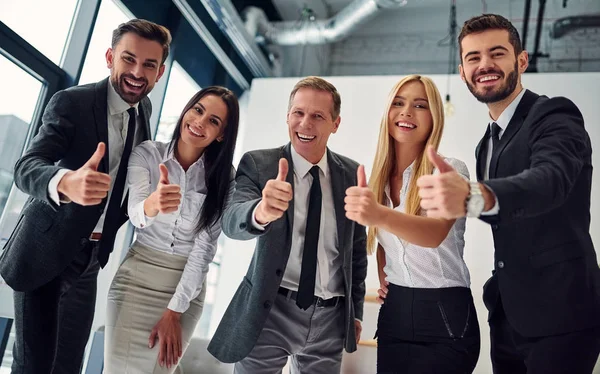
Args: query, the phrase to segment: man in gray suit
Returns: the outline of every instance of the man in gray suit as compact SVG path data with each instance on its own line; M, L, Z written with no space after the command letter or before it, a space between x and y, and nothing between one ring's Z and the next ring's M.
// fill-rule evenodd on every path
M149 119L151 114L151 104L147 96L163 73L171 39L169 31L162 26L143 20L131 20L114 30L111 48L106 53L107 66L110 70L110 77L97 83L73 87L56 93L46 107L40 129L25 154L15 165L15 182L18 188L30 195L16 226L4 249L0 263L0 274L14 291L16 337L13 352L12 374L80 373L84 352L93 320L98 270L107 263L118 229L127 219L125 182L128 160L132 147L150 137Z
M222 227L226 235L237 240L259 239L248 271L231 302L208 348L215 357L224 362L235 362L235 374L280 373L291 354L293 373L330 374L340 371L342 351L353 352L360 337L367 265L365 228L346 218L344 208L345 189L356 184L357 163L327 149L328 137L337 131L340 123L340 97L334 85L318 77L308 77L297 83L290 96L287 118L291 143L280 148L248 152L241 158L236 177L236 189L232 203L223 216Z

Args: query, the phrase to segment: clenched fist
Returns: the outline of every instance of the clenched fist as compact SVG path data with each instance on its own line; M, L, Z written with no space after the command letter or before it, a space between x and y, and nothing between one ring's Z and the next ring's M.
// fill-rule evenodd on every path
M144 211L147 217L155 217L159 212L165 214L177 211L181 201L180 185L170 184L168 177L168 170L164 164L159 164L160 174L160 178L156 190L144 201Z
M276 220L283 216L288 208L289 204L293 197L293 192L291 184L285 181L288 171L288 161L284 158L279 159L279 168L277 177L268 181L262 191L262 199L255 213L255 219L259 224L263 225Z
M62 177L57 187L59 193L74 202L84 206L97 205L107 196L110 187L111 177L107 174L96 171L104 155L106 147L104 143L100 142L95 152L87 162L80 168L75 171L69 171Z

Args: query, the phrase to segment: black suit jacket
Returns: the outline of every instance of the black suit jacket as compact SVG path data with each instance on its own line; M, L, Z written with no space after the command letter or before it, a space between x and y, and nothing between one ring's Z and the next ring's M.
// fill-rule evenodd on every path
M562 97L550 98L526 91L492 156L489 173L490 179L483 182L497 195L500 210L496 216L481 216L482 220L492 225L495 250L495 271L484 287L484 300L492 318L494 309L500 298L509 323L522 335L528 337L548 336L580 330L600 324L600 272L590 234L590 199L592 178L591 143L584 126L582 114L570 100ZM482 145L487 147L487 133L477 147L478 179L482 180Z
M259 150L246 153L241 159L236 176L236 188L231 205L225 211L222 222L223 232L232 239L242 240L257 239L254 255L248 270L226 311L207 350L222 362L237 362L247 356L255 345L277 295L291 250L294 209L294 199L290 203L285 215L267 226L265 231L255 229L252 224L252 213L262 196L262 191L268 180L276 178L278 171L278 160L286 157L290 166L286 180L293 186L293 165L289 145L277 149ZM362 319L365 290L365 280L367 268L366 245L366 232L364 227L346 218L344 207L345 190L349 187L357 185L356 172L358 165L355 161L327 150L327 154L331 180L338 239L338 248L343 258L343 268L345 303L344 314L339 316L345 320L345 334L344 347L349 353L356 350L354 318Z
M81 249L87 245L88 239L107 204L106 198L97 206L84 206L74 203L56 205L48 195L48 183L60 168L76 170L85 164L95 151L99 142L104 142L108 147L97 171L108 173L110 144L108 140L107 100L108 78L97 83L73 87L57 92L46 106L39 132L33 139L25 155L18 160L15 166L15 182L18 188L30 196L22 211L15 229L6 244L0 262L0 273L8 285L16 291L29 291L47 283L63 271ZM149 99L145 98L140 102L139 111L144 131L143 138L148 139L150 133L149 122L151 107ZM128 219L124 205L119 220L120 226Z

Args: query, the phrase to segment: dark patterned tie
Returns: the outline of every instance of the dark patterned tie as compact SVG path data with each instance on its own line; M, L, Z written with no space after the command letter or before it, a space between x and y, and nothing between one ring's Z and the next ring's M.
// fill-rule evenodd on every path
M482 145L481 155L477 162L478 172L483 180L489 179L489 173L491 166L491 156L490 159L490 166L487 165L487 156L492 153L496 149L499 142L499 133L501 129L498 124L494 122L489 125L490 130L488 136L492 141L492 149L489 149L489 142L487 136L485 141ZM486 175L486 165L488 172Z
M313 304L316 275L317 261L317 251L319 238L322 196L319 174L319 166L313 166L310 171L313 179L310 191L304 246L302 260L301 272L296 303L300 308L306 310Z
M113 185L112 191L106 212L100 245L98 252L98 260L102 269L108 261L109 256L113 249L115 237L119 227L119 217L121 210L121 205L125 188L126 178L129 158L132 149L135 130L136 119L135 108L128 109L129 118L127 134L124 148L116 178Z

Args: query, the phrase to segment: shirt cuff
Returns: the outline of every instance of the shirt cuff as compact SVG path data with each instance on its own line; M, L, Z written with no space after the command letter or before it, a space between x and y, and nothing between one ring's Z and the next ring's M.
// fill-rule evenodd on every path
M72 201L65 196L60 197L58 190L58 185L65 174L69 172L69 169L60 169L51 179L48 185L48 194L51 200L59 207L62 203L69 203Z
M133 212L130 213L130 219L133 225L138 228L144 228L151 225L154 221L158 215L154 217L149 217L145 215L144 204L145 200L143 200L136 204L133 209Z
M171 299L167 307L169 309L175 312L182 313L184 313L189 308L190 302L188 301L182 300L176 295L174 295Z
M497 198L494 192L487 186L486 186L490 192L494 195L495 203L493 207L489 210L481 213L481 216L490 216L497 215L499 212L499 203Z
M357 321L361 323L362 325L362 320L357 318L355 318L355 321Z
M252 226L256 229L263 231L267 228L266 227L269 223L269 222L263 225L262 225L259 223L257 221L255 217L256 212L259 206L262 202L261 200L256 206L253 211L251 216Z

